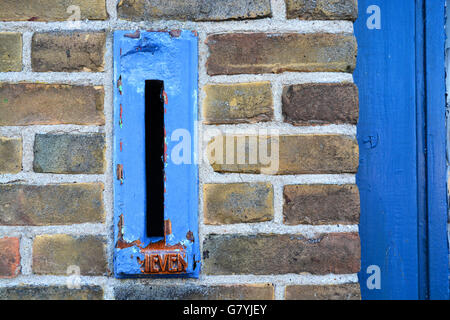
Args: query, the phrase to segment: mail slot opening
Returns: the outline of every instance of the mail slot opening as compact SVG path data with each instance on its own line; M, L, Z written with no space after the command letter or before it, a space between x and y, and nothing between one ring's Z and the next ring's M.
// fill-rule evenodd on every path
M165 138L164 115L164 82L160 80L145 80L145 142L146 164L146 203L147 235L150 237L164 237L164 199L165 177L164 168Z

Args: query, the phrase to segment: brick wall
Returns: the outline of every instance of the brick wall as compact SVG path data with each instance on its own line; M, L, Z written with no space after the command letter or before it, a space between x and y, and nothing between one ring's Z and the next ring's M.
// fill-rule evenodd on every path
M89 299L356 299L360 297L356 274L360 269L359 216L359 193L354 181L358 165L358 146L355 138L358 115L358 94L351 75L356 63L356 46L352 23L357 17L356 0L333 1L329 0L190 1L134 0L45 0L35 4L25 0L0 0L0 186L0 299L56 298ZM263 164L233 165L216 163L213 159L200 165L200 232L203 268L200 279L118 280L112 277L113 230L112 105L112 31L137 29L157 30L186 29L197 30L199 35L199 130L217 129L227 138L249 135L257 129L277 130L280 160L278 172L266 171ZM82 276L78 288L71 287L77 279L77 272ZM78 12L81 21L72 21Z

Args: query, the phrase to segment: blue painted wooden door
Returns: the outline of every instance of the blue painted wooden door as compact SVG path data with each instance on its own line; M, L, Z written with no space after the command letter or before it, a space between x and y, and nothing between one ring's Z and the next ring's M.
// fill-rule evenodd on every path
M448 252L446 234L447 207L446 196L445 139L444 37L444 0L359 0L359 17L355 24L355 32L358 43L358 60L354 78L360 90L360 117L357 134L360 147L360 165L357 180L361 196L361 212L360 229L362 248L362 264L359 276L363 299L448 299Z

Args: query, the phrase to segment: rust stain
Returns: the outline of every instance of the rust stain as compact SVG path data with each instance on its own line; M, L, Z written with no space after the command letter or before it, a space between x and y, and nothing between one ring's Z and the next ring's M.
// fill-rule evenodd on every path
M164 165L167 161L167 137L166 139L167 133L165 127L164 128L164 155L163 157L164 161Z
M124 37L126 37L136 39L140 38L140 32L141 31L137 30L133 33L129 33L124 35Z
M122 95L122 81L121 76L120 76L117 82L117 87L119 91L120 95Z
M172 227L170 219L168 219L164 221L164 228L165 238L168 235L172 234Z
M150 32L166 32L169 30L165 29L148 29L145 31Z
M167 93L164 89L163 92L164 104L168 104L169 103L169 99L167 95Z
M124 221L123 214L121 214L119 218L118 229L119 227L118 238L115 248L123 249L128 248L134 246L138 246L138 248L141 244L139 240L134 241L130 243L130 242L125 241L123 238L123 229Z
M157 242L151 243L147 246L143 248L140 245L139 248L140 248L142 253L151 253L154 251L162 251L181 250L185 251L185 246L184 246L180 244L171 245L167 245L165 239L164 239Z
M120 105L120 109L119 120L119 124L122 129L123 123L123 107L121 103Z
M117 175L117 179L120 180L120 183L123 184L124 177L123 170L123 165L121 164L117 164L117 170L116 168Z
M166 234L163 240L154 243L150 243L146 248L141 248L141 253L145 255L144 261L138 259L138 261L141 265L141 271L145 274L170 274L186 272L187 268L186 255L185 251L186 247L180 244L170 245L166 245Z
M166 236L172 233L171 223L170 220L165 220L165 235L163 239L157 242L151 243L144 247L142 245L141 241L137 240L130 242L125 241L123 232L124 222L123 214L120 214L118 226L119 230L117 239L116 248L123 249L135 246L139 248L140 252L144 254L144 261L137 257L137 260L140 265L141 272L145 274L174 274L186 272L188 265L186 258L186 246L180 244L170 245L166 245Z
M179 37L181 34L181 30L177 29L175 30L170 30L169 33L171 37Z
M192 244L195 240L195 239L194 235L192 231L188 231L186 235L186 239L192 242Z
M164 129L163 127L164 133L164 152L163 156L164 168L163 176L164 182L164 191L162 192L166 193L166 180L167 182L166 176L165 167L167 163L167 152L168 148L167 141L167 133L165 125L165 122L164 125ZM167 102L167 95L164 90L163 93L165 105L167 105L166 100ZM167 110L166 106L164 106L164 112L166 115ZM165 203L164 206L165 208Z
M168 103L168 96L166 92L165 91L164 89L163 92L164 104L167 105Z

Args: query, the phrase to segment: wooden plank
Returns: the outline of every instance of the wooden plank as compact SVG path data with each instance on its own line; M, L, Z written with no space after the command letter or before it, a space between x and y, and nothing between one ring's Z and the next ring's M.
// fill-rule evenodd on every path
M359 0L359 17L355 24L355 31L358 42L358 60L354 77L360 92L360 118L358 126L358 139L360 147L360 166L357 178L361 196L361 212L360 231L362 246L362 269L360 273L361 290L363 299L417 299L419 291L418 284L419 263L418 258L418 214L417 148L416 137L416 73L415 20L416 16L415 3L411 1L370 0ZM370 276L366 270L372 265L378 266L381 271L381 288L369 290L366 283ZM380 10L381 21L378 26L371 17L377 13L375 4ZM369 7L374 10L368 12Z
M447 179L446 156L445 93L445 28L445 0L425 0L425 14L426 82L427 145L428 224L428 232L429 298L448 300L449 296L448 280L449 272L448 257L449 251L447 237Z

